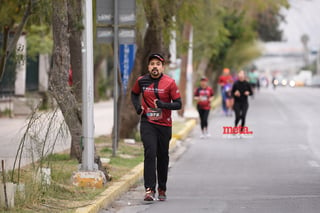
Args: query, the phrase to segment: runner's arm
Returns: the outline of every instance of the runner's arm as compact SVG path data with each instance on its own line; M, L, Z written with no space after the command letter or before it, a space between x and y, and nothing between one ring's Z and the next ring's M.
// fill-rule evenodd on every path
M170 103L166 103L160 100L158 100L157 99L156 104L158 108L163 108L171 110L177 110L181 109L182 105L181 98L179 98L174 100Z
M142 109L139 98L140 94L136 94L133 92L131 92L131 100L133 104L138 115L140 115L142 113Z

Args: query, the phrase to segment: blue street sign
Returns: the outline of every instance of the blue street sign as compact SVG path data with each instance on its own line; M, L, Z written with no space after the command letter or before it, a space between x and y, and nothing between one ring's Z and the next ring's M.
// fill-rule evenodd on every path
M130 75L134 65L135 49L135 44L120 44L119 49L119 64L121 75L124 95L126 92Z

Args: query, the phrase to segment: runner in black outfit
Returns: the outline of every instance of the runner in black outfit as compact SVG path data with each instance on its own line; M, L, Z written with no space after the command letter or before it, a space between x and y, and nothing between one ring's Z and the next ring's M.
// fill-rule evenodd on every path
M158 199L163 202L166 198L166 187L168 171L169 155L169 144L172 133L172 129L171 110L176 110L180 109L182 105L179 91L174 80L167 75L163 74L164 68L164 58L159 54L153 54L149 57L148 66L149 74L139 77L136 81L132 89L131 98L136 111L141 117L140 133L144 148L144 183L146 191L144 199L146 201L155 201L156 179L158 179ZM142 103L141 105L139 98L142 93Z
M249 106L248 101L248 96L253 94L250 84L245 80L245 75L244 71L240 71L238 74L238 79L233 85L232 89L232 93L234 97L234 108L233 106L235 113L235 127L237 126L240 120L241 120L241 128L240 132L242 132L243 128L245 125L246 114Z

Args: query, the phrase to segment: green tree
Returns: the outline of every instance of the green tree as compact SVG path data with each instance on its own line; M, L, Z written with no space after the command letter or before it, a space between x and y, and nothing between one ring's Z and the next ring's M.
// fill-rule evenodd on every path
M256 41L260 38L257 29L257 15L270 10L275 11L272 15L277 16L281 7L287 5L287 0L248 0L244 1L240 0L202 0L198 1L186 0L177 0L171 1L161 0L156 2L152 1L138 1L143 8L143 13L140 9L140 14L144 14L144 18L140 19L137 29L137 50L134 70L130 78L128 88L131 89L135 79L140 75L146 73L146 61L148 54L154 51L163 51L168 57L168 42L170 39L170 30L175 29L177 32L178 50L178 54L182 60L182 73L186 73L186 55L188 44L188 28L192 27L194 36L194 59L193 63L197 67L197 74L204 73L212 79L216 79L224 66L229 65L235 68L239 68L247 63L259 55L259 48ZM127 109L121 111L121 116L120 137L129 137L136 126L139 118L136 114L130 102L130 94L128 93L123 104ZM181 93L185 93L183 82L180 86ZM176 16L176 22L172 22L172 16ZM141 32L146 32L142 38ZM143 28L147 24L147 28Z
M51 54L52 52L53 42L52 37L52 33L48 26L43 24L44 25L37 25L33 24L28 27L27 32L28 30L27 43L27 51L28 57L35 57L40 54Z
M9 15L3 15L0 17L1 41L2 47L0 53L0 81L1 81L6 65L8 58L14 53L16 45L21 34L26 24L28 19L32 14L32 12L35 8L37 3L32 0L24 1L24 2L17 0L0 0L0 14L11 14ZM10 39L10 34L13 34L12 39Z
M76 157L80 163L82 156L81 137L82 133L81 96L82 59L81 46L81 40L83 27L82 20L82 1L74 0L55 1L49 0L36 1L32 0L28 1L12 0L2 0L0 3L0 11L4 14L10 15L0 17L0 26L3 31L2 36L3 50L0 55L1 65L4 70L6 60L14 52L16 44L15 39L19 37L24 29L28 34L27 38L28 42L28 55L35 56L41 53L48 53L52 54L52 67L49 76L49 91L56 100L61 110L71 135L72 140L71 144L70 153L71 157ZM68 71L71 65L73 69L73 86L69 88L68 81ZM14 38L8 41L9 31L15 31ZM96 162L100 158L96 155ZM54 32L51 31L51 25L53 30Z
M281 41L282 39L282 30L278 29L280 22L284 20L284 17L276 11L269 9L268 10L261 12L256 15L256 19L255 28L261 40L266 42L271 41Z
M277 18L281 7L287 7L288 5L286 0L277 1L273 0L263 1L264 0L231 1L214 0L210 1L204 1L207 8L201 9L203 11L210 10L197 16L204 16L194 24L195 29L198 33L194 34L199 37L194 41L197 42L201 41L203 45L195 44L195 46L201 46L201 48L195 50L196 54L200 59L195 58L195 65L199 64L209 77L215 81L221 72L222 68L225 66L232 68L239 68L260 55L260 51L257 40L261 39L264 36L270 39L275 39L258 31L259 27L261 28L263 23L257 19L258 14L264 14L269 11L273 11L272 18ZM269 33L271 30L276 31L278 25L275 24L269 27ZM205 61L208 66L204 66L200 61ZM211 31L211 40L208 36L202 37L207 34L210 36ZM214 30L204 30L208 27Z
M53 41L54 41L52 62L53 66L51 71L49 80L50 90L52 94L56 100L64 116L65 121L67 124L72 137L71 152L71 156L76 158L81 162L82 151L80 142L82 133L81 130L81 112L78 107L78 103L76 99L75 95L72 94L72 91L68 84L68 71L70 67L70 51L69 44L68 21L68 9L67 0L60 0L52 4L52 15Z

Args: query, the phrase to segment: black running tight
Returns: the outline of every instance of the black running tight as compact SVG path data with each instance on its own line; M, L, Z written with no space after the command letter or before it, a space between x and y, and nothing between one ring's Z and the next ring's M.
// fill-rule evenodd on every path
M202 109L198 107L198 110L200 118L200 122L201 130L203 130L203 129L208 127L208 118L210 110L208 110Z
M249 104L245 102L246 103L243 103L235 102L234 105L235 119L235 127L237 126L240 120L241 120L241 127L244 127L245 125L245 121L247 112L249 105Z

